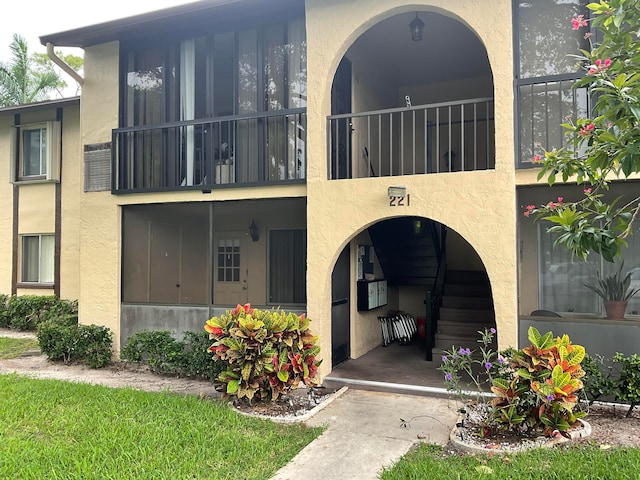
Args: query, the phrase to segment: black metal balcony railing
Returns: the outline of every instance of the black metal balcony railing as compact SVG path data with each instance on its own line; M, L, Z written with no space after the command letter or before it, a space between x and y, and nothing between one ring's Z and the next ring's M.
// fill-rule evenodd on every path
M376 177L493 169L495 165L494 126L494 102L492 98L481 98L455 102L450 102L366 112L329 116L327 123L328 159L328 179L336 179Z
M524 79L518 81L518 99L519 127L518 134L520 151L515 165L519 168L525 168L538 166L531 161L535 155L540 155L546 150L566 147L565 130L560 124L575 122L577 118L589 116L590 102L588 91L585 87L575 88L574 85L581 75L573 73L552 76L544 78Z
M203 120L186 121L163 124L121 128L113 130L112 169L112 189L114 193L132 193L154 191L169 191L195 189L208 190L231 185L290 183L302 181L306 178L306 108L276 111L259 114L229 116Z

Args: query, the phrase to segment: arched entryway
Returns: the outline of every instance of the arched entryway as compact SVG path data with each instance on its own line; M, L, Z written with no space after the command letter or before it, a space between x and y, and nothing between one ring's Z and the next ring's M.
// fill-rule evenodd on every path
M330 153L330 179L364 178L442 173L493 169L495 164L494 131L493 77L486 50L479 38L466 25L454 18L435 11L411 11L390 16L369 28L348 49L339 63L332 83L329 149ZM419 41L412 39L409 25L416 17L426 25Z
M476 34L454 14L426 9L419 11L390 11L355 40L338 63L331 90L331 115L328 119L328 180L353 180L353 191L368 189L388 192L389 204L382 206L377 196L370 207L381 209L373 215L362 207L352 215L361 215L368 227L349 240L332 274L332 364L335 372L368 357L356 375L361 377L370 374L416 383L405 376L419 376L437 367L436 362L427 362L429 347L448 348L455 344L476 345L478 329L495 327L495 314L487 272L475 249L446 224L453 225L469 235L468 223L460 220L470 211L435 206L444 203L466 205L468 193L444 187L456 182L459 172L471 181L462 184L471 188L475 180L467 172L495 169L493 77L486 49ZM407 343L399 360L373 356L383 342L379 317L390 316L401 310L416 319L432 317L432 331ZM408 25L417 18L426 25L421 39L413 39ZM408 367L410 351L415 355L416 367ZM350 279L350 285L339 287L346 274ZM385 351L396 350L398 343L391 342ZM348 287L350 304L342 303ZM399 369L383 372L394 363ZM346 183L334 182L337 190Z
M404 216L378 221L352 237L338 258L332 274L332 371L329 379L344 378L351 380L441 387L441 375L436 371L443 351L454 346L475 349L479 330L496 327L490 283L483 264L475 250L461 235L440 223L424 217ZM389 336L389 322L399 315L404 315L397 326L401 334ZM416 321L419 330L406 339L406 322L409 317ZM428 361L428 354L432 352L432 361Z

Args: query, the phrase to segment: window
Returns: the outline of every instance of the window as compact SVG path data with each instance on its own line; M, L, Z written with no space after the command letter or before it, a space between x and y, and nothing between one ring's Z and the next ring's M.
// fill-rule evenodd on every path
M218 256L217 269L218 274L216 279L220 282L240 282L240 240L236 239L225 239L219 241L217 253Z
M60 122L47 122L40 124L16 126L12 128L11 145L12 181L38 181L47 180L59 181L60 147Z
M518 49L516 64L520 146L518 162L520 166L531 165L531 158L543 150L563 147L563 130L559 124L588 114L588 99L585 89L573 90L572 85L582 74L581 67L573 55L578 55L580 49L588 49L589 43L584 37L586 29L572 30L571 19L580 15L588 18L587 0L518 0L514 4Z
M54 235L22 235L22 258L21 281L27 283L53 284L54 280L54 246L55 244Z
M602 277L614 273L619 267L619 262L614 264L604 261L598 254L591 254L586 262L571 258L571 253L560 247L553 247L553 243L556 237L545 230L549 225L539 224L539 304L540 308L559 312L604 313L603 305L598 296L583 285L587 282L592 283L598 271ZM634 234L627 237L628 248L624 250L624 264L623 273L631 272L631 286L640 287L640 225L635 225ZM629 302L627 309L628 313L640 312L640 294L636 294Z
M306 304L306 230L270 230L269 235L269 302L275 304Z
M47 157L47 132L46 127L38 127L36 128L22 129L21 154L21 177L38 176L42 176L46 175Z

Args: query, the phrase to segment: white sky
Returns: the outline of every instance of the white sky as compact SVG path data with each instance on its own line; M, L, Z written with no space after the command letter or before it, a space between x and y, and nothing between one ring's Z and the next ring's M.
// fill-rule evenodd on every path
M191 3L195 0L108 0L99 2L83 0L46 0L10 1L4 0L1 8L0 21L0 61L5 62L11 58L9 47L14 33L18 33L27 39L30 51L46 52L46 48L39 43L39 36L68 30L104 22L116 19L187 3ZM82 50L76 49L62 50L66 53L81 54Z

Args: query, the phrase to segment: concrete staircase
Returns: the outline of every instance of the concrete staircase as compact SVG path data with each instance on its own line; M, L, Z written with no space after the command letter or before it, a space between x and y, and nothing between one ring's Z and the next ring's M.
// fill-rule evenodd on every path
M481 345L477 342L480 337L478 333L486 328L495 328L495 319L490 285L485 272L473 271L454 271L448 270L445 279L442 301L435 339L434 355L440 355L445 349L449 350L453 346L478 350ZM493 347L494 351L498 345L495 337Z

